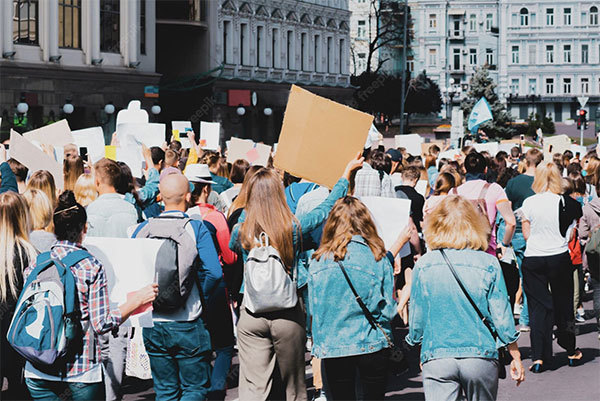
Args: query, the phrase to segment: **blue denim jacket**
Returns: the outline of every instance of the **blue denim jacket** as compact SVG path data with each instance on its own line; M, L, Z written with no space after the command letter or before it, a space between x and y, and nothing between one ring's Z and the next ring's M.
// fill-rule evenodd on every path
M333 358L372 353L388 347L387 340L380 330L371 326L356 300L338 264L330 257L322 257L320 261L312 259L308 271L309 302L312 314L313 355L319 358ZM393 298L393 268L387 256L376 262L372 252L362 237L355 235L347 247L346 256L342 262L355 288L369 310L391 340L391 321L396 313L396 304Z
M340 178L327 198L317 207L310 212L298 219L302 236L307 235L325 221L336 201L347 194L349 182L344 178ZM296 255L293 268L295 279L297 276L297 281L298 289L306 285L306 269L298 269L297 266L301 251L300 243L301 239L297 234L296 226L294 223L293 237L293 241L296 251ZM229 245L231 250L235 252L241 252L245 264L249 252L241 246L239 239L239 230L242 224L245 220L245 210L240 216L238 222L234 227L232 231Z
M491 359L498 359L497 348L518 340L519 334L516 330L502 271L497 259L483 251L450 249L446 252L463 284L480 310L496 330L499 336L497 344L460 288L439 250L429 252L419 259L413 271L409 316L409 333L406 338L407 342L412 345L422 342L421 363L440 358L458 358L471 357Z

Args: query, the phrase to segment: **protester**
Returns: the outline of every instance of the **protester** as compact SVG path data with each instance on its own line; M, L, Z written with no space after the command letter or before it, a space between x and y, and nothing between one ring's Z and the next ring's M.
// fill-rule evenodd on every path
M417 167L411 166L402 170L402 178L403 184L395 188L397 198L407 199L411 200L411 216L413 221L416 226L418 232L421 232L421 224L423 220L423 208L425 201L424 197L417 192L415 188L420 177L420 171Z
M89 173L83 173L77 180L74 187L74 194L78 203L87 208L88 205L98 198L98 193L96 189L95 180L93 174Z
M584 166L586 186L586 190L585 195L596 197L597 195L595 185L598 181L598 178L600 174L600 158L595 155L591 155L587 160Z
M194 275L189 293L182 306L172 311L153 311L154 327L143 329L144 342L150 361L156 398L160 400L205 400L210 387L210 369L211 347L209 334L201 317L204 302L209 302L222 277L221 268L212 238L208 230L201 220L191 220L185 212L191 200L188 181L179 171L162 177L160 181L160 192L166 210L157 217L139 224L132 235L133 238L150 238L157 235L164 238L167 226L163 224L166 220L172 229L171 238L177 233L179 229L183 229L190 240L182 241L177 253L182 262L192 260L192 265L185 266L179 265L180 269L190 269L189 274ZM193 243L195 249L183 249ZM185 258L181 255L189 255L191 251L192 258ZM169 263L178 264L179 260L174 260ZM161 291L169 291L169 288L160 288Z
M27 386L31 395L34 400L58 399L65 397L76 401L104 399L103 370L99 362L100 356L96 345L98 336L109 332L127 320L134 310L153 301L158 293L157 284L149 285L131 294L123 304L115 309L110 309L105 273L101 263L91 255L70 268L75 278L78 294L82 325L90 327L84 333L82 349L76 353L73 359L67 362L65 371L58 369L52 372L38 370L31 362L26 362L25 373ZM51 256L56 259L63 259L72 252L85 249L81 244L86 233L86 210L76 202L74 195L71 191L65 191L60 197L53 216L55 231L58 242L52 247ZM26 269L25 277L35 269L35 263Z
M0 194L5 193L3 192L11 191L19 193L19 189L15 175L12 170L10 165L6 161L6 151L4 145L0 144Z
M238 324L238 343L240 363L240 399L262 399L267 397L271 390L275 362L277 362L287 400L306 400L304 368L305 322L301 307L298 303L294 308L260 314L252 314L243 307ZM287 205L281 180L274 171L264 168L255 173L249 180L245 215L241 215L240 222L233 230L229 248L241 250L245 262L249 251L256 246L256 239L263 231L268 235L270 242L279 253L284 266L295 275L296 253L302 235L306 235L325 220L335 201L346 194L351 173L362 164L363 158L358 158L349 162L344 173L324 203L298 221L290 211Z
M211 188L219 194L220 194L226 190L233 187L233 183L226 177L228 176L222 168L221 159L219 153L215 152L207 152L203 159L203 163L208 164L211 174L212 181L217 182Z
M364 400L384 400L388 370L386 350L392 337L391 321L395 313L393 267L394 259L400 249L411 237L411 228L403 231L387 254L383 242L379 237L369 211L357 198L346 196L336 202L325 224L321 245L313 255L309 270L308 289L312 313L313 355L323 360L332 400L356 400L356 371L358 369ZM351 283L373 317L377 315L377 327L372 327L368 318L354 298Z
M600 227L600 199L597 197L583 207L583 215L580 220L578 225L580 237L582 242L582 246L586 246L590 241L592 236ZM599 339L600 339L600 268L599 257L597 253L586 252L584 263L589 271L590 275L590 282L593 293L593 304L594 316L596 322ZM600 190L600 186L596 182L596 190Z
M51 221L52 221L53 210L52 205L45 193L40 190L34 189L30 189L23 193L23 198L26 200L29 211L31 227L30 228L29 238L30 242L35 248L38 253L48 252L56 241L56 237L52 231Z
M391 148L386 151L386 155L388 156L391 161L390 177L392 181L393 189L397 186L402 184L401 171L403 167L402 162L402 155L400 151L396 149Z
M561 196L561 174L554 164L550 163L537 168L532 188L536 194L524 200L521 210L523 236L527 243L523 263L523 285L528 301L529 316L531 329L532 365L530 369L535 373L539 373L546 369L552 358L552 330L554 323L558 328L556 333L559 345L568 351L569 365L573 366L582 360L582 352L577 348L574 330L573 297L573 268L568 251L567 231L582 214L581 206L568 196Z
M165 158L165 151L159 147L155 146L154 146L150 148L153 168L154 167L159 173L162 169Z
M29 169L14 158L10 158L7 162L11 168L15 176L17 182L18 188L18 193L23 194L26 189L26 182L29 170Z
M246 173L250 167L250 164L246 160L242 159L237 159L232 165L230 175L230 179L234 186L224 191L220 194L222 199L226 205L228 210L230 208L233 201L239 195Z
M423 216L424 220L428 214L432 212L439 203L446 197L447 197L452 188L456 187L455 179L453 175L447 172L443 172L438 175L435 183L433 193L430 197L426 199L423 208Z
M24 284L23 274L26 267L35 260L37 252L29 240L29 233L31 229L31 224L28 212L28 205L24 198L15 191L8 191L0 195L0 311L2 311L0 337L0 381L7 377L8 385L7 392L1 395L7 399L29 399L22 377L25 360L7 343L7 335L15 310L18 298Z
M63 164L64 190L69 190L73 191L76 182L80 175L84 174L84 164L83 159L79 156L75 154L64 159Z
M46 170L38 170L32 174L27 184L27 189L38 189L44 192L47 196L50 201L54 209L57 203L58 192L56 187L54 178L51 173Z
M431 155L427 155L425 161L425 168L427 173L428 179L428 183L429 187L433 189L435 187L435 183L439 172L437 166L437 156Z
M496 258L487 253L490 228L489 222L468 200L458 196L448 196L429 214L424 226L424 234L430 251L417 261L413 275L409 319L409 333L406 339L410 345L422 344L421 357L425 398L429 400L450 400L459 399L463 396L468 400L496 400L498 387L498 345L507 346L513 360L510 367L511 376L518 384L524 380L524 372L517 343L519 334L515 329L511 310L501 269ZM478 315L475 305L496 331L497 338ZM461 285L473 300L474 307L463 291ZM456 270L457 277L453 277L452 268ZM442 251L447 255L447 262Z
M391 160L385 156L384 152L377 150L371 152L360 170L357 171L354 180L354 196L379 196L392 198L396 197L391 179L389 175L391 168Z

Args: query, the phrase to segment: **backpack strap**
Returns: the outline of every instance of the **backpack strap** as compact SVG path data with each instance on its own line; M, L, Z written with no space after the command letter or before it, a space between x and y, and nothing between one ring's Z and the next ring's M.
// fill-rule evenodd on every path
M480 193L478 197L478 199L484 199L485 201L485 197L491 185L489 182L485 182L484 186L482 188Z
M24 284L22 289L28 288L33 281L37 280L38 275L43 271L54 263L51 257L50 251L39 254L36 259L35 267L32 272L28 275L27 279ZM18 304L21 300L21 297L25 291L21 291L21 295L19 297Z
M73 266L85 259L92 256L87 251L83 250L76 250L68 254L63 258L59 260L55 260L55 264L61 277L64 286L65 294L65 315L67 316L81 312L77 307L76 302L76 298L77 290L75 278L70 269Z

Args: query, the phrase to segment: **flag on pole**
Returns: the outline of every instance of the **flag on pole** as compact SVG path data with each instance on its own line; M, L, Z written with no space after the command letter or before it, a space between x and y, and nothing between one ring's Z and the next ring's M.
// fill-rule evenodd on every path
M478 127L483 123L487 121L492 120L493 118L490 106L485 97L482 97L475 105L472 110L469 117L468 122L468 128L472 133L477 131Z

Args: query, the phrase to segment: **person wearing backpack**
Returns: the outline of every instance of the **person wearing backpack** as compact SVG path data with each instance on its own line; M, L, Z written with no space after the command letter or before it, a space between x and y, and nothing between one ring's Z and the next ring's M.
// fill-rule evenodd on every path
M290 400L306 400L307 396L305 383L304 356L306 338L304 314L296 296L297 261L301 250L302 236L311 232L325 220L336 200L346 195L351 173L363 164L362 156L348 162L344 173L324 202L300 219L296 219L287 205L282 181L274 170L263 167L251 177L247 184L247 196L245 209L232 233L230 249L242 251L244 263L244 295L241 313L237 328L240 364L239 395L242 400L267 399L272 390L272 377L277 363L285 391L285 399ZM276 281L260 282L261 273ZM278 308L268 307L278 303ZM278 289L282 292L272 292Z
M201 220L193 220L185 213L191 200L188 179L180 172L163 176L158 187L166 210L158 216L140 224L132 234L132 238L153 238L165 240L157 259L157 277L160 293L154 304L154 327L143 329L144 344L149 357L155 391L157 400L204 400L210 388L211 343L209 334L201 317L204 302L209 303L222 278L222 270L211 234Z
M100 361L100 351L98 336L116 328L130 316L136 309L153 301L158 293L156 284L149 285L137 291L123 304L116 309L110 309L106 277L102 264L85 250L81 244L86 233L87 214L85 208L76 202L73 192L65 191L59 198L57 207L53 215L54 228L57 240L50 253L41 254L35 264L30 265L26 270L24 276L27 284L32 274L35 281L24 287L23 294L32 293L36 288L36 283L44 283L43 271L38 274L38 267L46 264L48 273L53 266L58 270L60 265L66 267L65 284L71 276L73 280L72 287L64 286L65 313L70 305L76 307L72 314L61 316L59 322L66 321L69 316L73 332L80 332L66 348L58 351L65 353L64 359L59 359L48 365L28 360L25 367L26 383L32 398L36 400L58 399L81 400L99 400L104 398L103 370ZM15 342L12 347L19 345L19 341L13 333L29 334L32 338L21 338L26 344L36 338L32 333L35 333L34 323L23 328L16 320L11 326L10 336ZM39 327L40 332L44 330L51 330L52 325ZM28 307L25 302L22 311L26 313L35 303ZM65 323L65 335L71 333ZM57 348L61 344L51 344ZM43 317L37 310L37 315Z
M464 163L464 167L466 171L466 182L461 185L450 193L453 194L458 194L475 203L477 203L479 211L487 217L491 228L491 236L489 244L488 253L495 256L497 247L496 230L496 216L498 212L505 221L505 233L500 245L501 253L510 246L516 225L516 220L509 201L504 190L499 184L495 183L488 184L484 177L487 170L486 160L484 156L477 152L471 152L466 157Z
M6 399L28 399L27 390L22 377L25 360L8 344L7 335L17 302L24 283L23 276L24 269L35 259L37 253L34 247L30 242L28 236L30 228L28 212L28 206L24 197L13 191L0 194L0 309L1 316L0 347L0 382L6 377L8 381L7 393L3 394Z

